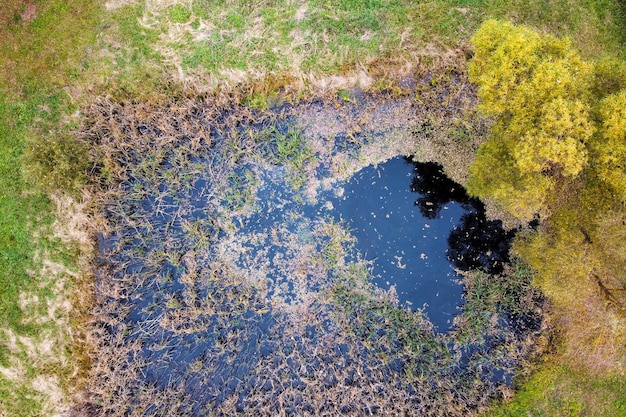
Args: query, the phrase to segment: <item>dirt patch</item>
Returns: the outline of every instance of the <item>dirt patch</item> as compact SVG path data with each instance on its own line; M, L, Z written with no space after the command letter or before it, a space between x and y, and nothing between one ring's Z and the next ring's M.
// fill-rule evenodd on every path
M135 4L139 1L137 0L110 0L105 3L105 8L108 10L114 10L128 5Z
M24 22L28 22L35 19L37 16L37 9L35 4L29 2L26 6L25 10L21 13L21 17Z
M58 377L54 376L48 376L40 375L35 377L32 383L33 389L49 399L48 406L44 408L43 413L52 416L60 416L67 415L70 407L66 403L66 395L63 389L59 385Z

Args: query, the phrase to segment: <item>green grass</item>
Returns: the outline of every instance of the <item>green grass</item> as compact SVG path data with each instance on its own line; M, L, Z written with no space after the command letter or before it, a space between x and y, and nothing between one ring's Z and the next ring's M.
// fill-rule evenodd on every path
M35 336L39 327L23 323L24 315L18 304L20 292L26 289L33 289L37 287L37 281L26 272L35 269L34 254L39 247L33 237L36 227L51 223L50 203L46 197L37 193L25 194L28 188L21 175L20 164L23 142L19 139L23 136L25 128L33 121L38 112L36 103L18 104L7 104L4 96L0 106L0 211L2 215L0 219L0 289L0 320L6 328L11 329L19 335ZM4 378L0 378L0 409L17 416L21 409L34 416L42 406L27 396L33 393L27 387ZM0 349L0 366L7 368L13 365L16 354L3 342ZM24 359L24 355L19 353L19 359Z
M396 54L403 43L411 49L424 45L427 31L430 38L440 37L442 41L450 41L457 28L465 24L465 16L459 12L449 11L445 4L414 5L404 1L356 1L346 0L338 2L309 1L306 8L300 8L298 4L291 5L269 2L259 7L233 7L233 3L221 3L217 6L204 1L194 1L194 15L188 18L206 21L209 26L219 28L208 37L195 43L189 35L182 44L177 45L185 55L183 65L185 69L202 68L210 73L224 74L230 69L257 71L277 73L293 70L327 74L336 73L359 62L366 64Z
M626 50L624 46L625 34L623 30L624 24L624 7L623 2L608 0L592 0L574 1L570 0L562 1L562 6L546 0L526 1L515 0L508 2L503 2L501 6L494 9L494 17L506 17L517 23L527 24L560 36L566 36L571 38L577 48L581 50L587 58L596 58L607 53L625 57Z
M416 61L422 55L441 55L450 49L463 47L481 22L490 17L511 19L517 23L524 23L561 35L570 36L587 57L596 57L606 52L625 56L624 35L620 28L624 20L622 6L614 0L576 2L565 0L556 3L545 0L521 1L442 0L429 2L410 2L403 0L375 0L367 1L345 0L331 2L316 0L308 1L305 7L297 3L261 1L251 5L247 2L210 2L206 0L194 0L189 8L178 5L153 13L156 31L164 36L182 29L183 35L159 42L161 46L173 51L180 56L180 67L189 74L205 73L219 80L229 79L234 71L275 76L305 72L321 75L345 72L359 64L373 70L382 64Z
M84 55L81 46L93 42L95 38L96 15L99 9L96 1L83 1L77 0L41 2L35 2L36 15L32 21L23 21L20 15L26 2L19 0L9 0L2 6L14 12L13 18L1 15L4 26L0 31L3 40L0 44L0 51L4 65L0 66L0 89L12 98L19 97L27 100L41 91L66 85L85 69Z
M64 1L36 2L34 20L24 21L21 15L26 2L8 1L5 5L8 15L0 15L0 57L0 183L0 296L0 366L15 376L0 375L0 415L27 416L50 415L54 409L47 394L37 391L32 383L39 377L52 378L62 390L74 391L68 386L82 354L76 351L66 336L68 329L58 324L70 319L57 311L57 322L47 319L49 304L70 293L59 294L57 286L66 275L41 272L45 260L75 268L76 251L52 236L54 206L42 190L44 172L31 171L30 181L25 177L24 154L32 146L46 147L56 133L65 133L62 122L73 110L63 89L86 69L81 49L95 38L94 25L97 6L93 1ZM28 353L30 343L37 349L44 341L51 344L49 353L34 357ZM56 151L56 158L65 159L67 155L65 148ZM26 299L36 300L27 305L19 305ZM68 282L63 291L71 291L72 284ZM18 338L13 344L10 334Z
M486 417L518 417L535 416L558 417L591 416L596 417L614 417L626 415L626 384L623 377L613 376L591 376L568 367L549 364L542 367L525 382L511 402L496 407L490 412L485 414Z
M53 108L58 98L53 95L30 96L26 102L9 101L5 96L0 96L0 214L0 308L0 366L23 373L15 380L0 375L0 415L49 415L48 397L36 391L31 384L38 376L57 378L61 389L74 390L68 385L83 356L66 336L69 317L57 310L55 317L58 321L51 321L48 317L48 305L69 297L74 285L70 282L62 285L63 293L59 293L58 283L67 278L65 273L43 272L44 260L64 265L75 270L77 252L73 246L62 242L53 236L54 206L39 187L26 181L23 174L23 155L27 136L36 121L60 116L48 114L48 109ZM51 350L36 358L28 354L30 342L38 349L39 343L51 343ZM17 347L11 345L6 331L18 337ZM25 308L20 306L21 300L33 298L37 300Z
M21 293L34 294L43 300L47 299L50 288L40 277L27 271L38 271L41 266L34 259L34 254L46 246L53 250L57 249L53 243L34 238L34 234L42 234L49 227L53 218L51 204L45 195L32 190L22 177L20 156L23 150L25 130L41 112L39 105L46 100L33 100L28 103L6 103L5 99L0 104L0 213L0 289L0 320L2 327L10 329L18 335L34 338L50 325L30 324L24 320L28 318L18 304ZM16 383L0 377L0 410L6 410L11 415L37 415L41 404L28 397L34 394L25 384ZM25 353L12 351L5 344L0 351L0 366L11 367L16 359L24 364L29 363ZM29 373L35 373L35 369L32 365L26 368ZM45 311L39 311L40 315L45 315Z
M339 2L309 1L306 8L300 8L295 5L274 5L270 2L266 7L233 9L232 3L221 4L222 9L212 6L209 10L206 2L196 1L194 10L199 19L208 20L211 26L219 27L224 33L216 31L211 38L192 44L190 55L186 56L184 63L191 68L201 66L210 72L228 68L260 70L271 72L288 70L293 63L298 64L298 70L326 74L336 73L359 62L367 64L399 53L403 55L420 49L430 42L445 44L453 47L465 39L457 33L460 27L466 37L472 24L470 16L452 8L445 2L414 3L400 0L382 1L362 1L344 0Z
M4 289L0 295L0 313L10 327L23 330L21 322L23 317L17 303L20 288L33 286L33 281L25 271L35 268L32 257L38 244L33 239L33 234L37 228L51 222L50 202L44 195L37 193L24 194L29 188L22 178L20 154L22 150L25 125L31 123L38 113L35 103L20 106L0 103L0 209L3 214L0 220L0 251L2 258L0 265L0 286ZM17 123L10 116L17 116Z

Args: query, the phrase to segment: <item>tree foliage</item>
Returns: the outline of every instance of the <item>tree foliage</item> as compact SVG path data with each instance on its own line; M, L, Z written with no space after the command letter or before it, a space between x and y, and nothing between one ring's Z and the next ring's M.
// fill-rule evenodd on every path
M530 220L535 213L547 214L546 199L560 177L574 177L580 174L588 161L587 143L596 130L590 116L589 89L593 66L585 61L573 50L569 41L537 33L527 28L496 21L487 21L473 38L475 56L470 65L470 78L479 85L480 108L485 114L496 118L492 137L479 154L469 186L471 193L495 197L512 213L522 220ZM493 171L486 177L479 173L489 167Z
M566 331L571 352L585 352L588 358L606 356L601 350L613 352L613 361L626 364L626 351L619 349L626 341L626 324L616 326L626 315L626 63L609 58L594 62L583 60L567 40L500 21L486 21L472 39L475 55L470 65L470 79L477 84L481 111L493 119L490 138L480 147L470 173L468 189L472 194L493 199L522 221L528 221L539 215L542 221L538 231L529 230L518 238L515 247L519 254L538 271L536 282L562 311L562 321L571 323Z
M491 20L484 23L472 39L475 52L469 71L471 80L477 84L481 111L494 119L491 138L479 151L476 162L472 168L469 189L473 194L495 198L510 212L526 222L536 214L549 215L554 208L556 189L587 171L604 181L613 191L615 200L626 201L626 64L614 59L606 59L596 63L584 61L567 40L536 32L526 27L517 27L507 22Z
M600 102L600 108L599 112L600 120L599 134L591 144L594 165L600 178L610 185L613 189L617 198L626 201L626 89L608 96Z

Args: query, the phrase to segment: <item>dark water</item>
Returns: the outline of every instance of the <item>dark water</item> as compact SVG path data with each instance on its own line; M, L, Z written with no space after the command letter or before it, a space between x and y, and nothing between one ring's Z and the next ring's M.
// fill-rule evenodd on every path
M505 264L509 262L508 254L511 241L515 231L504 231L501 220L487 220L484 205L478 199L469 197L463 187L446 177L441 166L435 163L415 163L415 174L412 181L411 190L419 194L415 203L424 217L433 219L437 218L450 202L459 203L464 210L460 222L456 224L447 239L448 245L448 257L456 268L466 271L472 269L481 269L493 274L502 272Z
M103 335L99 348L111 354L101 359L99 379L114 395L98 399L112 404L110 415L233 415L235 411L245 414L328 415L331 409L354 415L374 415L381 405L440 414L441 405L451 402L472 410L496 395L500 383L509 384L518 364L510 343L525 340L526 327L517 335L508 330L516 324L503 309L499 323L483 337L458 341L450 322L459 313L463 290L454 269L479 268L494 274L504 269L511 237L498 222L486 220L481 202L470 198L460 186L446 177L436 163L413 163L401 156L363 169L346 182L318 195L317 203L311 204L292 186L293 168L268 157L262 162L236 154L218 134L202 153L173 145L163 149L162 163L141 165L153 155L137 155L137 161L128 160L128 179L119 184L120 193L102 208L114 232L100 235L96 293L100 311L95 326ZM347 288L331 262L317 263L331 236L318 231L333 220L346 226L355 240L354 248L347 246L347 261L364 258L371 261L373 283L386 290L394 286L403 307L423 309L438 331L434 332L422 316L361 293L362 288ZM122 411L114 404L117 394L129 393L128 407ZM343 152L357 152L345 138L337 138L335 145ZM328 179L331 168L323 162L316 168L318 177Z
M377 166L369 166L355 174L351 180L342 186L341 197L332 200L335 210L333 215L346 221L357 241L356 248L364 258L373 262L373 282L384 290L395 286L400 302L414 309L423 307L429 318L440 331L448 330L462 302L462 287L455 269L482 268L496 273L508 259L508 249L511 236L503 230L500 223L485 220L483 205L478 200L469 198L463 188L446 177L439 165L432 163L414 163L407 158L397 157Z
M343 196L333 201L335 216L346 221L357 241L356 248L365 259L373 262L372 272L375 284L384 289L395 286L400 302L414 309L424 307L429 318L438 329L447 330L462 301L462 288L456 281L458 277L448 257L448 246L447 237L467 211L461 204L447 201L435 215L428 217L422 215L415 202L419 196L411 188L418 167L400 156L376 167L369 166L360 171L347 183L343 185Z
M333 190L320 195L315 206L297 199L291 186L286 182L280 169L262 173L262 185L257 192L257 212L240 223L246 225L238 231L244 236L262 232L268 237L248 247L253 252L269 248L267 257L274 270L274 260L290 257L286 249L272 244L269 232L281 226L304 237L310 231L311 223L320 218L332 218L338 222L344 222L357 241L349 257L353 260L359 257L372 263L373 283L385 290L395 287L401 305L415 310L422 308L439 331L447 331L462 302L463 287L458 283L459 276L454 269L466 270L480 268L497 274L508 260L508 250L511 236L502 229L500 222L485 220L483 204L467 196L463 188L444 175L441 166L433 163L415 163L405 157L395 157L382 164L366 167L358 172L347 182L337 184ZM287 293L293 290L293 283L283 278ZM278 274L268 277L274 282L282 281Z

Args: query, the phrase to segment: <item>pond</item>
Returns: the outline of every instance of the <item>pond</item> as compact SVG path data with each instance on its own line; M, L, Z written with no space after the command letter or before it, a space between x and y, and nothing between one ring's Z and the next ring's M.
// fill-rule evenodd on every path
M462 289L453 265L448 256L448 236L468 210L460 202L448 201L435 216L424 217L415 203L418 198L424 198L412 186L415 177L419 175L420 166L403 157L396 157L382 164L366 167L354 175L351 180L340 186L337 198L331 199L334 209L333 216L345 221L356 240L355 249L364 259L372 262L373 283L384 289L394 287L401 304L413 309L423 307L428 317L440 331L448 331L462 301Z
M264 184L257 192L257 213L240 221L239 241L261 232L267 235L273 230L283 229L287 232L303 234L303 227L325 218L343 225L354 239L353 249L347 253L349 260L361 259L369 263L373 283L383 290L396 292L400 306L414 310L421 309L438 330L444 332L450 329L462 303L463 289L457 269L483 268L491 272L500 272L508 260L508 251L512 233L503 230L500 222L486 220L482 203L469 197L461 186L448 179L437 164L412 162L411 158L398 156L376 165L366 166L351 177L349 181L336 183L331 191L320 193L314 204L307 204L304 200L295 198L292 187L280 173L273 178L271 173L264 172ZM291 293L290 301L294 299L294 282L287 277L282 277L273 262L280 252L281 259L289 259L289 255L267 239L258 239L256 245L248 244L247 248L256 254L262 251L273 266L266 277L276 286L285 281Z
M272 125L237 119L232 131L198 123L208 141L192 144L187 133L162 133L166 123L141 125L138 134L149 149L124 155L124 172L101 208L109 224L109 233L100 233L94 328L96 348L94 387L100 414L175 415L226 415L255 413L273 415L365 415L386 412L429 415L443 409L462 414L494 399L508 385L526 348L522 341L537 331L537 326L519 327L516 323L537 321L533 303L519 307L518 299L533 300L527 293L528 274L521 274L517 281L506 278L509 246L512 236L499 222L486 219L484 207L444 174L439 164L414 162L404 157L381 159L339 179L336 161L356 161L363 157L365 147L386 141L371 135L346 151L335 137L322 138L290 133L293 122L288 116ZM501 303L498 291L511 294L511 304ZM189 113L198 117L211 111L201 107ZM220 123L227 123L228 115L220 114ZM130 133L134 126L119 128Z

